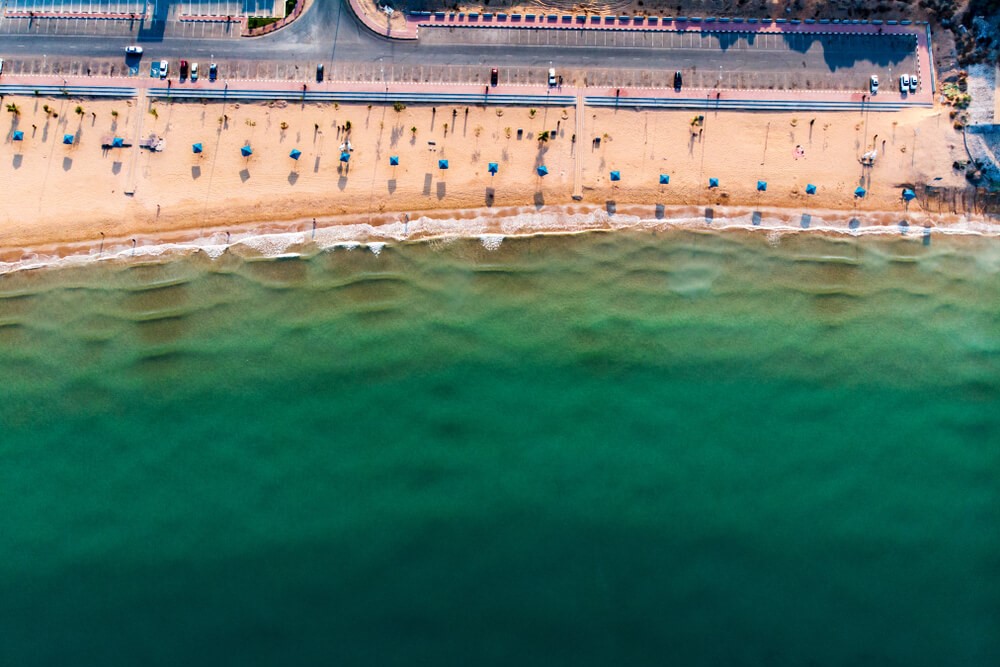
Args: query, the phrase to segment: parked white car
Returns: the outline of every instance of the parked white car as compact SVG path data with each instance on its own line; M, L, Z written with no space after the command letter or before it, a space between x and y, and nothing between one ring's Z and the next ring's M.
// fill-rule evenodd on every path
M548 84L550 87L554 87L557 81L556 79L555 68L550 68L548 72Z
M870 91L872 95L877 94L879 85L878 75L871 75L870 80Z
M199 63L195 62L191 64L190 75L190 79L192 82L197 81L198 77L198 64Z
M910 92L913 93L917 92L918 86L918 79L916 75L911 75L909 85Z
M909 90L910 82L910 78L908 74L902 74L899 79L900 93L907 93Z
M169 65L168 60L161 60L159 64L160 72L160 79L166 79L168 75Z

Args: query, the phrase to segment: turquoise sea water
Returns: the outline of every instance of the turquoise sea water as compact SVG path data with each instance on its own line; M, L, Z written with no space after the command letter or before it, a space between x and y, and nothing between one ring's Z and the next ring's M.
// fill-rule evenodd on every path
M305 258L250 261L192 257L145 265L107 264L0 276L0 665L501 665L1000 665L1000 247L995 240L786 237L678 232L511 239L489 252L476 240L389 245L380 254L340 248Z

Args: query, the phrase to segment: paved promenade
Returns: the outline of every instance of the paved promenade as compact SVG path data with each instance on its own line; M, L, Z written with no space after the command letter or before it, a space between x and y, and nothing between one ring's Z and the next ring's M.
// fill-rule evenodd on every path
M111 96L134 96L144 90L157 97L204 99L301 99L309 101L336 100L381 103L403 102L478 105L546 105L575 106L579 97L589 106L748 110L826 110L865 109L873 111L893 111L912 106L929 106L931 101L887 92L872 100L864 92L838 91L787 91L773 90L723 91L687 88L682 91L659 88L612 88L573 86L505 85L490 87L474 84L452 84L349 82L332 81L307 83L284 81L230 80L188 82L182 83L143 76L131 77L26 75L3 77L0 94L28 94L60 95L65 90L69 96L85 97L105 88Z

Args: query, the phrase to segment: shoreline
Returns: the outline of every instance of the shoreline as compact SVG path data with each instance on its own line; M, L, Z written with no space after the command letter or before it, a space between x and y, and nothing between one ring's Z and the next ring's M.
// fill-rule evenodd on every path
M880 113L832 112L820 114L715 111L695 116L687 112L622 109L427 107L318 104L81 101L11 98L19 108L0 147L0 177L10 188L0 207L0 266L27 266L39 260L87 254L103 242L108 253L136 239L136 246L201 240L216 247L228 236L311 232L311 219L319 220L325 237L339 241L404 240L423 233L418 225L404 226L400 219L435 220L433 235L470 236L613 229L635 225L700 224L717 215L752 226L846 230L852 215L865 219L856 226L884 225L894 229L904 219L913 228L963 224L985 230L1000 219L984 213L951 161L962 156L960 138L941 109ZM165 142L162 152L138 148L151 133ZM876 146L880 157L874 166L861 166L857 157ZM917 198L908 204L900 199L903 187L917 187ZM109 147L111 137L123 137L132 147ZM853 196L859 184L868 191L865 197ZM769 181L766 191L757 190L758 181Z
M22 251L20 258L0 257L0 276L43 269L58 269L102 262L159 263L199 254L214 262L231 256L246 261L292 257L309 257L338 248L364 248L378 255L386 245L479 239L486 251L498 250L505 239L607 232L655 233L677 231L716 234L747 232L766 235L769 243L778 243L783 237L803 235L835 239L885 237L929 244L931 236L1000 238L1000 222L954 215L945 225L906 223L897 213L880 211L853 212L834 210L805 213L785 208L710 207L712 218L706 218L704 207L676 206L659 211L658 207L630 205L612 215L602 208L579 204L549 207L541 212L524 208L439 210L405 220L404 214L383 214L382 224L351 221L352 215L318 218L314 233L311 219L265 223L255 222L196 230L177 230L164 234L148 234L36 246ZM801 224L805 215L809 226Z

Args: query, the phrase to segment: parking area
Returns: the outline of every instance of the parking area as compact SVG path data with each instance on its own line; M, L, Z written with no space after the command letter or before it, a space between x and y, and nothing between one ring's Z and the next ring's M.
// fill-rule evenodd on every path
M141 19L131 20L106 20L93 18L85 19L36 19L3 17L0 21L0 34L12 35L27 34L54 35L80 35L108 37L118 37L138 34L144 23Z
M491 67L479 65L412 64L376 62L325 62L325 81L330 82L365 83L390 86L396 83L464 84L489 85ZM90 60L39 57L7 59L4 71L11 75L63 74L103 76L150 76L152 64L160 59L154 47L148 47L142 58ZM722 73L722 89L833 90L832 85L841 85L840 90L867 90L868 78L827 80L817 74L798 71L761 73L744 71ZM583 85L600 88L673 88L673 70L594 68L557 68L557 75L562 77L565 85ZM316 62L252 61L211 57L200 63L204 69L211 60L219 64L219 80L293 81L310 84L315 82ZM547 83L548 64L541 66L504 66L498 68L498 84L539 86ZM719 80L719 71L684 71L684 90L689 92L696 89L717 90ZM883 94L896 94L896 81L884 80ZM166 58L172 62L171 77L177 79L177 58Z
M50 19L6 18L0 19L0 34L13 35L25 34L107 37L137 37L146 32L173 38L236 39L240 39L241 27L238 23L141 20L111 20L91 18L83 19Z
M147 4L145 0L6 0L5 9L12 11L57 12L77 13L140 14L146 10Z
M283 14L284 3L271 0L187 0L182 2L171 2L172 13L177 15L202 16L274 16L276 9Z
M490 47L496 46L497 60L502 63L504 48L520 46L553 47L552 62L558 66L560 59L599 66L578 68L571 72L573 83L602 86L671 86L673 70L684 71L686 86L698 88L842 90L863 89L872 73L889 82L903 72L917 73L917 41L914 35L767 33L724 33L712 32L563 30L424 27L421 31L421 43L431 45L484 45L484 63L488 63ZM597 58L588 58L585 50L604 47L636 49L631 62L613 70L601 68ZM524 75L515 68L504 67L510 82L522 82Z

